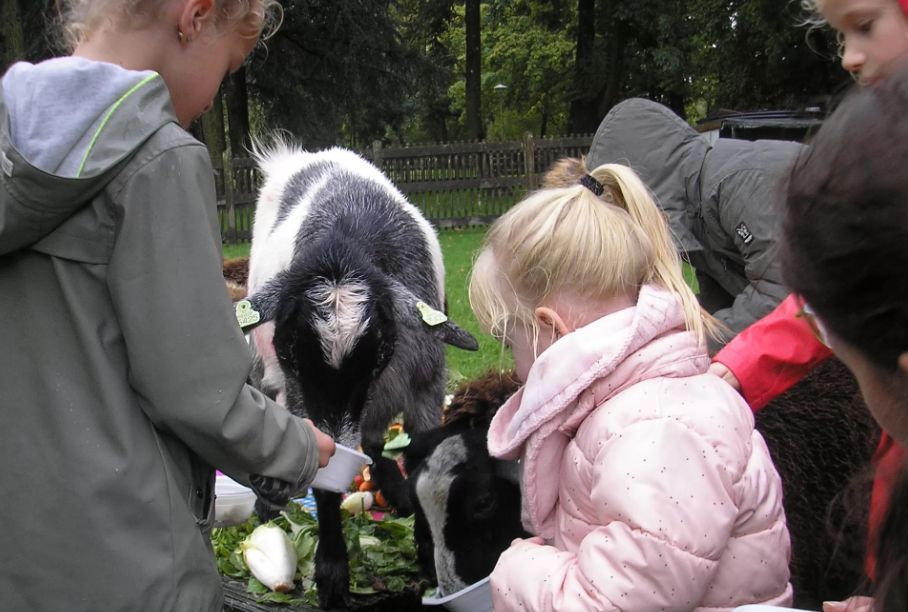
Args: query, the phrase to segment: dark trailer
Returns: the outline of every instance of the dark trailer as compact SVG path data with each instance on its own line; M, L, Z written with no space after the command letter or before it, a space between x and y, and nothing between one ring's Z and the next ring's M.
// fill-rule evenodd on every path
M810 108L806 110L796 111L778 110L772 111L732 112L705 119L697 124L696 129L700 132L709 135L713 138L732 138L752 141L761 139L784 140L803 142L818 130L823 121L823 116L818 108Z

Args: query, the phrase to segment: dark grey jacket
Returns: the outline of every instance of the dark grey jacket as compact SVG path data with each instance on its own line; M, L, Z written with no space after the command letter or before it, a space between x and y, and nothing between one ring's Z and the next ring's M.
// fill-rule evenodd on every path
M722 138L711 142L708 136L700 134L668 108L649 100L634 98L618 103L604 118L595 136L587 158L587 166L593 168L605 163L622 163L634 169L651 190L667 216L678 247L699 271L715 280L726 292L735 297L732 306L712 313L735 333L770 312L788 293L783 286L775 246L777 231L777 209L790 168L803 146L793 142L762 140L754 142Z
M317 471L317 451L310 427L244 383L252 362L223 283L212 169L206 149L176 123L166 85L153 73L135 73L68 59L46 67L21 65L4 77L0 98L0 442L2 553L0 557L0 610L128 611L221 610L222 593L208 538L212 519L214 466L244 483L256 473L304 486Z

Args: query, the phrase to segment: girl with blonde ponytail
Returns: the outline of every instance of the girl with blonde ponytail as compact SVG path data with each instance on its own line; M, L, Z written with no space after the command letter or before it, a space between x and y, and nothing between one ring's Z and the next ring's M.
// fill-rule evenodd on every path
M707 374L706 340L718 325L701 308L682 277L681 266L665 220L643 183L629 167L612 164L598 167L582 177L579 184L536 191L492 225L476 261L470 284L470 303L483 327L511 348L522 388L495 414L487 440L493 457L521 460L523 526L536 537L516 541L502 555L491 577L495 610L692 609L700 606L727 610L746 603L789 604L791 599L788 568L789 541L781 501L781 483L745 402L718 378Z

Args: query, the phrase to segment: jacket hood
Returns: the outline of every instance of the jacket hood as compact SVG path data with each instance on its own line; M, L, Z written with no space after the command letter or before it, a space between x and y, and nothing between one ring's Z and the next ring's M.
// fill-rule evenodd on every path
M590 170L608 162L629 166L637 173L655 196L661 209L666 213L679 247L686 251L703 249L691 231L696 217L687 202L698 202L700 198L700 172L710 147L709 141L667 107L652 101L640 98L631 98L614 106L602 121L593 139L586 162Z
M526 528L533 533L550 539L554 533L553 512L557 504L558 490L553 482L536 476L558 464L565 448L585 419L606 401L636 383L652 378L689 376L705 372L709 362L705 349L693 333L684 329L685 322L681 304L673 294L656 286L647 285L641 288L636 306L606 316L560 339L539 356L531 368L525 385L496 412L489 427L488 448L491 456L503 459L521 458L524 475L522 482L522 520Z
M670 292L654 285L643 285L636 305L601 318L557 341L536 359L529 371L525 385L497 411L490 426L488 447L491 455L505 459L515 459L528 438L554 419L558 419L558 428L572 432L588 413L574 411L578 397L592 386L604 381L608 392L597 394L597 401L590 409L636 382L657 376L671 375L676 376L689 375L705 371L709 361L704 348L693 332L686 331L683 309L679 300ZM665 345L656 341L669 335L673 338Z
M4 76L0 88L0 227L0 254L32 244L48 234L83 206L111 180L123 161L163 125L176 121L168 91L161 77L153 71L129 71L117 65L73 57L63 57L32 65L24 62L13 65Z

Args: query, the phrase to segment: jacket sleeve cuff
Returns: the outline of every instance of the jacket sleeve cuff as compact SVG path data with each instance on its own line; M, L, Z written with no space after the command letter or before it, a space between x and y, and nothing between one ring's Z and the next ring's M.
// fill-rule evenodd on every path
M804 377L811 369L831 355L831 351L816 339L807 323L796 316L799 306L794 296L790 295L773 312L746 329L729 343L712 360L723 364L734 374L740 385L742 395L755 412Z
M297 491L305 491L314 479L319 467L319 452L315 435L311 428L306 422L301 419L296 419L306 452L303 463L296 483L294 483Z

